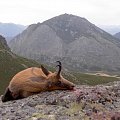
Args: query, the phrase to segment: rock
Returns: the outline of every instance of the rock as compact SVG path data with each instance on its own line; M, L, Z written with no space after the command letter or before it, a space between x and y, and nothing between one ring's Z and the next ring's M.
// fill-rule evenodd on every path
M111 120L120 120L120 112L116 112L111 118Z
M116 82L114 82L112 86L112 84L108 86L102 85L98 85L93 87L91 86L86 86L84 85L80 86L76 86L76 91L68 91L70 90L62 91L57 91L45 92L35 95L29 97L24 99L12 101L7 102L3 103L0 100L0 120L19 120L17 119L28 120L74 120L93 119L91 120L100 119L104 119L119 120L120 118L120 98L119 93L120 95L119 89L120 81ZM105 104L103 104L97 101L104 101ZM108 101L110 100L112 99L112 102ZM115 95L118 94L117 96Z

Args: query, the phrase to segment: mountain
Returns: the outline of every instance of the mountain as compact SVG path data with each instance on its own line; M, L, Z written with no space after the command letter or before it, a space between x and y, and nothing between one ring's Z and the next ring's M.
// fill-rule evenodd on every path
M120 39L120 32L117 33L113 36L117 38Z
M100 28L113 35L116 33L118 33L120 30L120 25L98 25Z
M23 30L27 27L22 25L11 23L0 23L0 34L5 37L7 41L9 41L14 37L23 31Z
M39 66L39 64L31 60L26 59L18 56L14 54L10 51L10 48L9 48L5 39L5 38L0 35L0 95L3 92L11 79L16 73L28 67L33 66Z
M35 24L30 25L29 27L20 34L10 41L9 45L12 51L17 54L22 56L46 63L52 63L57 60L61 60L66 68L75 71L109 71L111 72L116 71L120 71L120 41L116 38L99 28L84 18L79 17L74 15L64 14L57 16L41 23Z

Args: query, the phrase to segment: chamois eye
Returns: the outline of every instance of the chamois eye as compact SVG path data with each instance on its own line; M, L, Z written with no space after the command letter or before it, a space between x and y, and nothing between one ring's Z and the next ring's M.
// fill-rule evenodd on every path
M61 81L58 81L57 84L61 84Z

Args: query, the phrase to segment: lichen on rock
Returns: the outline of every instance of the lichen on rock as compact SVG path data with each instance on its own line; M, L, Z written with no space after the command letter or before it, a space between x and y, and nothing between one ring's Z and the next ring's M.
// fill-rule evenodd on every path
M19 119L24 120L85 120L83 119L88 120L90 119L95 120L100 120L104 119L109 120L116 120L120 119L120 81L118 81L113 83L105 85L89 86L85 85L77 86L76 87L74 91L65 90L67 91L57 91L59 90L49 92L45 92L35 95L29 97L24 99L11 101L10 102L2 103L0 100L0 120L7 120L5 119L14 120L12 119L17 120Z

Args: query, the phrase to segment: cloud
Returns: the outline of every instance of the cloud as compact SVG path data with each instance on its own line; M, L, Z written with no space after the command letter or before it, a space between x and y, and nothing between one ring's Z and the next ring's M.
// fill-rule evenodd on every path
M23 24L31 24L37 22L41 22L45 20L60 14L66 13L73 14L83 17L87 18L90 21L95 24L113 24L115 25L119 24L120 26L120 9L119 4L120 6L120 1L118 0L76 0L2 0L0 2L0 22L11 22Z

